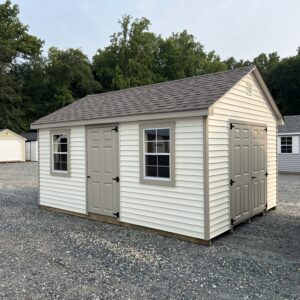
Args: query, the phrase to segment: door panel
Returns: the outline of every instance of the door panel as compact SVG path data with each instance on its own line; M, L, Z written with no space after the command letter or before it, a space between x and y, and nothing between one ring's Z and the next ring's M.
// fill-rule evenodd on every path
M266 171L266 132L264 127L245 124L234 123L230 133L230 158L231 178L233 181L231 185L231 216L235 223L241 222L249 218L255 214L265 209L266 199L266 179L265 175Z
M88 166L87 174L88 176L88 211L91 212L111 216L118 211L119 201L119 190L118 183L112 179L118 176L118 160L117 145L118 137L117 132L113 131L113 127L106 127L104 128L100 127L98 128L91 128L87 130Z
M265 209L266 199L266 180L265 175L266 171L266 134L265 127L259 126L251 126L252 138L251 142L253 151L252 161L254 166L252 172L253 182L253 186L255 186L255 190L253 192L253 202L252 213L253 215Z
M249 168L250 164L250 157L249 153L250 145L250 134L249 129L247 125L236 125L233 129L233 133L231 136L231 142L232 148L231 155L231 159L233 171L233 178L232 178L234 182L232 186L234 190L233 195L233 200L231 204L231 211L234 218L238 222L248 218L251 214L249 202L251 190L249 187L249 183L251 179L251 176Z

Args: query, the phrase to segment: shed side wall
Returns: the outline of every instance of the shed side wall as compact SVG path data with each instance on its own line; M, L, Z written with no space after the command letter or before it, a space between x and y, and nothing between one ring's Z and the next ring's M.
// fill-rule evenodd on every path
M278 153L278 171L281 172L293 172L300 173L300 146L299 144L295 147L299 148L295 151L299 153L279 153L279 150ZM300 140L299 135L292 135L288 133L285 134L278 137L278 144L280 148L280 140L279 140L281 136L297 136Z
M138 225L204 239L204 211L203 188L203 122L202 118L196 118L194 119L180 119L176 120L175 131L175 160L176 186L172 187L141 184L139 176L140 169L139 164L139 123L120 123L120 179L120 215L121 221Z
M228 92L211 107L208 119L208 133L209 147L208 151L209 171L209 191L210 213L210 237L212 238L230 229L230 197L229 182L230 178L229 161L229 120L231 119L255 123L267 124L268 129L267 136L268 174L267 181L267 204L269 209L276 206L277 190L277 180L276 139L277 129L275 117L256 81L252 75L248 74L241 80ZM247 94L247 84L252 84L252 95Z
M70 131L70 137L71 141L70 146L70 158L71 176L69 177L54 176L50 174L50 129L39 129L39 156L40 190L40 205L44 205L57 208L86 214L86 174L85 167L86 169L85 160L85 127L73 127Z

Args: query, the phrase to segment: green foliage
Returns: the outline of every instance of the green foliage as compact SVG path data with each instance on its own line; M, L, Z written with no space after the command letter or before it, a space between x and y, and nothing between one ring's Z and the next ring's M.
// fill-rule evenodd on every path
M112 35L111 40L111 44L103 50L100 49L93 58L93 69L97 80L102 83L104 90L120 89L153 83L157 81L157 75L154 70L155 68L156 57L159 50L158 43L158 38L154 33L150 33L149 30L150 21L145 18L137 19L133 21L131 16L124 16L119 22L121 26L121 31Z
M135 19L125 15L119 22L121 30L111 36L110 44L106 47L97 51L91 63L80 49L74 49L60 50L56 48L50 48L46 56L41 56L41 50L43 43L40 39L28 33L28 26L22 24L18 17L19 11L18 7L7 0L0 7L0 128L9 128L15 131L28 130L31 122L88 94L121 89L215 72L247 66L254 64L259 68L283 114L300 114L300 46L297 55L289 58L281 59L276 52L268 54L262 53L252 60L236 60L233 56L223 61L215 51L206 52L202 44L197 41L194 36L185 30L164 38L154 33L149 30L150 22L147 18Z
M299 54L295 56L283 59L278 63L273 65L271 69L267 73L265 78L273 96L278 104L279 108L284 115L291 115L300 114L300 56Z
M2 4L0 4L0 128L10 128L17 131L26 128L26 121L24 118L24 112L22 109L22 104L20 92L20 87L16 80L16 75L14 71L21 61L23 63L32 59L40 54L42 43L40 39L28 34L28 27L23 25L18 18L19 10L17 5L12 5L10 1L6 1Z

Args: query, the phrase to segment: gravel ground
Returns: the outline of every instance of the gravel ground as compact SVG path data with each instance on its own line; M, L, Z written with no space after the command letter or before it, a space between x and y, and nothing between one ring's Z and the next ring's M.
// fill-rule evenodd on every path
M227 234L215 240L212 246L208 247L164 237L134 229L130 229L42 210L37 208L37 163L21 163L19 164L0 164L0 299L300 299L300 176L292 175L281 175L279 184L280 200L277 210L270 211L265 217L256 217L250 225L242 225L236 228L233 234Z

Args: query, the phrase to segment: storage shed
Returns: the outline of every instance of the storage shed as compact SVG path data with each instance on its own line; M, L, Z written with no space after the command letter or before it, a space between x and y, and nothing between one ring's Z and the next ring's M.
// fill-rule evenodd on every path
M277 124L283 124L283 120L258 70L252 66L244 68L134 88L87 96L33 123L30 127L39 131L39 202L40 206L78 215L126 225L140 226L154 229L160 233L207 243L215 237L231 229L235 225L276 206L277 196L277 163L276 156Z
M38 161L38 149L37 132L35 131L31 132L28 132L20 134L25 138L26 138L25 149L25 157L26 161Z
M0 162L12 162L25 161L25 141L26 139L12 131L8 129L0 129Z
M291 116L284 116L285 124L281 126L279 126L278 131L278 168L279 172L296 173L300 173L300 145L299 141L300 133L300 115L295 115Z

